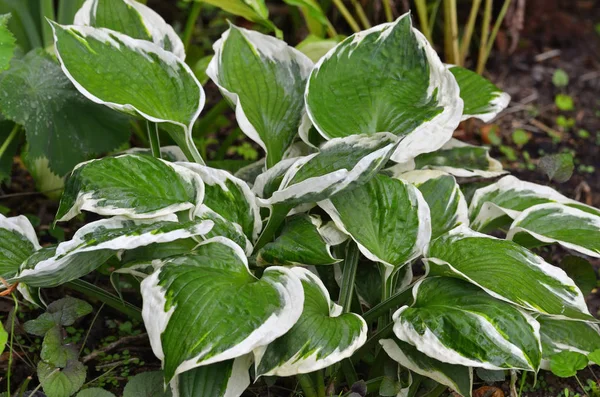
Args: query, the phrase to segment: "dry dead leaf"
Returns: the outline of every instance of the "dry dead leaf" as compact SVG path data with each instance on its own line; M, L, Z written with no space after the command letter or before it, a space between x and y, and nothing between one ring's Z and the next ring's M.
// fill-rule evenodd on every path
M505 397L505 396L504 392L500 389L496 387L490 386L484 386L479 388L473 392L473 397Z

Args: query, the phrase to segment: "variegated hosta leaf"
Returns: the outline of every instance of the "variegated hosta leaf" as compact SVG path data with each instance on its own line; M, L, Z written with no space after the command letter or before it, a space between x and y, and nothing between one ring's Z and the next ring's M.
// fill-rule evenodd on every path
M488 178L495 177L506 173L502 168L502 164L489 156L489 148L471 145L465 143L453 138L437 151L420 155L411 160L397 164L390 169L396 175L416 169L426 169L439 170L448 173L457 177L473 177L478 176Z
M41 248L39 244L33 227L28 219L24 216L20 216L8 218L0 214L0 277L6 279L15 275L19 269L19 267L28 257Z
M264 195L263 205L283 204L293 206L304 203L311 203L320 201L350 186L359 185L367 181L380 170L387 161L395 146L395 139L390 133L381 133L372 135L357 135L333 139L323 145L318 153L300 158L294 162L285 160L258 177L254 188L258 195L270 191L276 184L284 169L287 169L277 190L269 197Z
M556 319L544 316L540 316L536 319L540 324L540 330L543 356L542 365L543 369L549 369L549 360L552 355L565 351L572 351L581 353L586 355L600 348L600 331L597 325L578 321L568 321L561 319Z
M242 249L230 240L219 236L201 244L193 253L165 260L156 271L142 282L141 289L144 304L142 313L154 354L163 362L166 381L170 381L174 376L194 368L232 359L248 353L260 346L266 345L287 332L296 323L302 312L304 297L301 281L289 269L281 267L268 267L259 281L249 271L246 257Z
M432 239L438 237L459 225L469 225L468 209L467 204L458 184L453 176L440 171L432 170L416 170L400 175L399 178L410 182L416 186L422 194L429 207L431 217Z
M185 162L178 163L178 164L191 170L199 175L204 182L205 190L203 203L224 218L239 226L245 235L252 241L256 240L262 227L262 222L256 196L245 182L235 177L228 172L223 170L212 168L198 164Z
M112 256L124 250L129 250L157 243L165 243L197 236L205 235L210 232L214 224L212 221L199 219L185 222L179 222L176 215L172 214L161 218L137 220L119 217L104 219L87 224L76 232L72 240L64 242L53 248L39 251L27 260L21 267L17 280L34 287L51 287L62 284L87 274L94 270Z
M507 239L519 242L523 239L527 241L529 236L536 240L533 245L557 243L565 247L593 257L600 258L600 217L578 209L560 204L550 203L533 206L522 212L513 222L507 235Z
M600 210L568 198L550 187L520 180L513 176L507 175L495 183L477 190L474 195L469 208L470 217L472 221L472 228L476 230L484 230L509 223L511 218L515 219L525 210L535 205L547 203L559 203L572 207L600 216Z
M185 51L183 43L173 28L165 22L161 16L150 8L141 3L134 0L87 0L75 15L74 25L92 26L98 28L107 28L127 35L135 39L151 41L167 51L174 53L180 59L185 60Z
M340 43L318 62L310 76L305 96L309 116L318 131L326 138L344 137L354 134L371 134L379 132L390 132L402 139L391 159L398 162L407 161L420 154L437 150L450 139L454 130L459 124L463 109L463 102L460 98L458 85L454 77L442 63L436 53L422 34L412 27L410 16L408 12L392 23L385 23L351 36Z
M289 376L297 374L312 372L329 366L351 356L354 352L365 343L367 336L367 326L365 322L359 315L352 313L342 314L342 308L331 301L327 289L318 277L304 268L296 267L291 270L301 279L304 290L304 306L302 314L296 323L287 333L268 345L260 347L254 351L256 372L257 376Z
M340 230L349 235L356 241L361 252L370 260L380 262L392 268L396 268L409 262L422 254L425 246L430 240L431 232L431 223L429 209L426 202L418 189L409 183L380 174L373 178L365 184L351 190L336 195L318 204L329 214Z
M526 309L560 318L595 321L589 313L580 290L562 269L551 265L525 248L511 241L503 240L472 231L465 226L460 226L431 242L425 255L430 274L460 278L480 287L494 297L514 304Z
M205 101L204 91L189 67L172 53L164 50L154 43L143 40L134 39L128 36L108 29L83 26L64 26L52 23L55 39L56 52L64 72L82 94L92 101L126 113L137 114L152 122L165 123L172 136L190 159L199 162L203 162L191 139L191 129L202 109ZM147 81L151 75L151 84Z
M321 234L322 220L318 217L301 214L289 218L280 235L272 242L264 246L259 252L257 258L257 262L263 264L286 265L329 265L340 261L340 259L336 259L331 252L331 242L327 240L325 236Z
M121 215L133 218L149 218L173 213L189 209L202 202L204 194L204 185L199 175L187 168L148 156L131 154L114 157L109 157L80 164L74 170L67 182L56 217L57 221L66 221L73 218L83 210L103 215Z
M460 96L464 103L462 121L474 117L486 122L488 122L495 118L501 111L507 107L511 97L481 75L470 70L459 66L449 65L449 69L456 79L460 89Z
M539 323L527 313L503 301L496 299L474 285L455 278L445 277L432 277L420 281L414 288L413 293L415 300L411 306L403 306L393 314L395 335L400 339L415 346L420 351L430 357L447 363L496 370L511 368L536 371L540 368L541 350Z
M225 97L229 99L236 109L236 117L243 132L262 147L267 152L267 167L271 167L281 160L284 152L290 145L298 132L304 116L304 105L303 94L308 76L313 66L313 62L300 52L282 41L269 36L232 25L214 45L215 55L208 67L207 74L217 85Z
M247 256L251 255L253 251L253 246L251 242L243 232L240 226L228 220L205 205L203 204L195 208L192 218L213 221L214 225L210 232L203 236L205 240L215 237L222 236L231 240L244 249Z
M470 397L472 388L473 376L472 368L450 364L434 359L422 353L413 346L405 342L395 339L383 339L379 341L381 345L390 358L396 361L403 367L411 371L427 377L437 382L449 387L464 397Z
M195 368L178 375L170 384L173 397L239 397L250 384L249 368L252 362L252 355L248 354L238 358L200 367Z

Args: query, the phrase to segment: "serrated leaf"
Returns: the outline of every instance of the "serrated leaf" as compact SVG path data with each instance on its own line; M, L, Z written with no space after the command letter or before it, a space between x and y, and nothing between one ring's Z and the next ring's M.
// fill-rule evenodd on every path
M131 378L123 390L123 397L171 397L172 394L170 389L165 390L162 371L150 371L141 373Z
M33 227L28 219L22 215L8 218L0 214L0 278L8 279L16 274L21 264L31 255L37 250L41 248L38 241Z
M185 51L183 43L173 28L165 22L161 16L150 8L141 3L134 0L87 0L75 15L74 25L90 26L100 28L107 28L127 35L135 39L140 39L153 42L162 48L173 53L180 59L185 60Z
M303 94L308 76L314 64L305 55L278 39L257 32L231 26L214 45L215 56L210 63L206 73L217 85L222 93L235 107L237 120L243 132L263 148L267 155L266 163L269 168L281 160L284 152L292 143L300 128L304 115L304 101Z
M165 260L158 270L142 281L141 288L144 303L142 313L154 353L162 361L167 383L177 375L193 368L228 360L248 353L259 346L268 344L288 331L300 316L304 300L301 282L290 270L280 267L270 267L265 270L260 280L251 275L243 249L221 236L202 243L193 253Z
M415 302L410 306L403 306L393 314L395 335L400 339L415 346L421 352L432 358L453 364L497 370L514 368L535 371L539 369L541 358L541 347L539 331L539 325L535 319L521 310L507 303L492 297L484 291L469 283L455 278L441 277L431 277L419 282L413 291Z
M67 397L73 395L81 388L85 381L86 373L86 369L83 364L76 360L72 360L68 362L66 367L62 369L55 368L54 366L41 362L37 366L37 374L45 394L49 397Z
M591 321L596 321L589 313L580 290L564 271L547 263L540 257L514 242L499 239L473 231L464 226L460 226L431 242L424 259L429 269L429 274L459 278L479 286L492 296L528 310L561 318Z
M103 153L115 149L129 138L129 118L104 107L91 102L78 92L53 59L41 49L30 51L24 58L12 60L10 69L0 76L0 106L5 117L25 127L29 144L28 156L33 160L40 157L48 157L50 167L58 176L63 176L72 170L75 165Z
M351 313L342 314L342 308L331 301L327 290L319 278L304 268L298 267L291 269L302 282L305 298L302 314L298 320L288 332L268 345L260 347L254 350L256 376L288 376L315 371L329 366L349 357L366 342L367 334L367 326L364 320L358 315Z
M0 72L8 69L11 60L14 54L14 51L16 47L16 39L8 28L7 26L11 16L11 14L4 14L0 16Z
M350 36L339 44L317 63L311 74L305 95L308 115L321 135L328 139L356 134L373 134L379 132L389 132L402 139L392 157L393 161L402 162L407 161L420 154L437 150L450 139L461 118L463 105L455 78L441 62L438 56L421 33L412 27L410 16L408 12L392 23L382 24Z
M560 154L548 155L543 157L539 160L538 167L548 176L549 180L561 183L567 182L572 176L574 169L573 156L569 153L562 153Z
M550 357L550 369L554 375L564 378L568 378L576 375L578 371L584 369L588 363L588 358L584 355L580 353L571 351L564 351Z
M112 393L100 388L89 388L81 391L75 396L78 397L114 397L116 396Z
M184 167L144 155L131 154L100 159L81 164L74 170L67 182L56 216L57 221L68 221L84 210L107 216L120 215L135 218L148 218L166 215L193 208L197 204L201 203L204 195L204 184L197 174Z
M600 348L600 330L597 325L578 321L566 321L562 319L556 319L546 316L539 316L537 319L540 324L540 330L543 353L542 369L550 369L550 357L563 351L570 351L588 354Z

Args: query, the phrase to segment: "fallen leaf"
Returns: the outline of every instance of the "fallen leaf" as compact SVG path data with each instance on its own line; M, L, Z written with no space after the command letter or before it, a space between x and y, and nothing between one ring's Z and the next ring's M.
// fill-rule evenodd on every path
M473 397L505 397L505 396L504 392L500 389L496 387L490 386L484 386L479 388L473 392Z

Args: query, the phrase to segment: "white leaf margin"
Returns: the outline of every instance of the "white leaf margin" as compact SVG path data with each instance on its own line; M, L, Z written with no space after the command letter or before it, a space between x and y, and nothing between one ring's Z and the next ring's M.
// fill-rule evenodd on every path
M0 229L8 230L8 231L19 234L25 237L33 246L36 251L42 248L41 247L38 241L34 228L28 218L22 215L17 216L13 217L7 217L1 214L0 215Z

